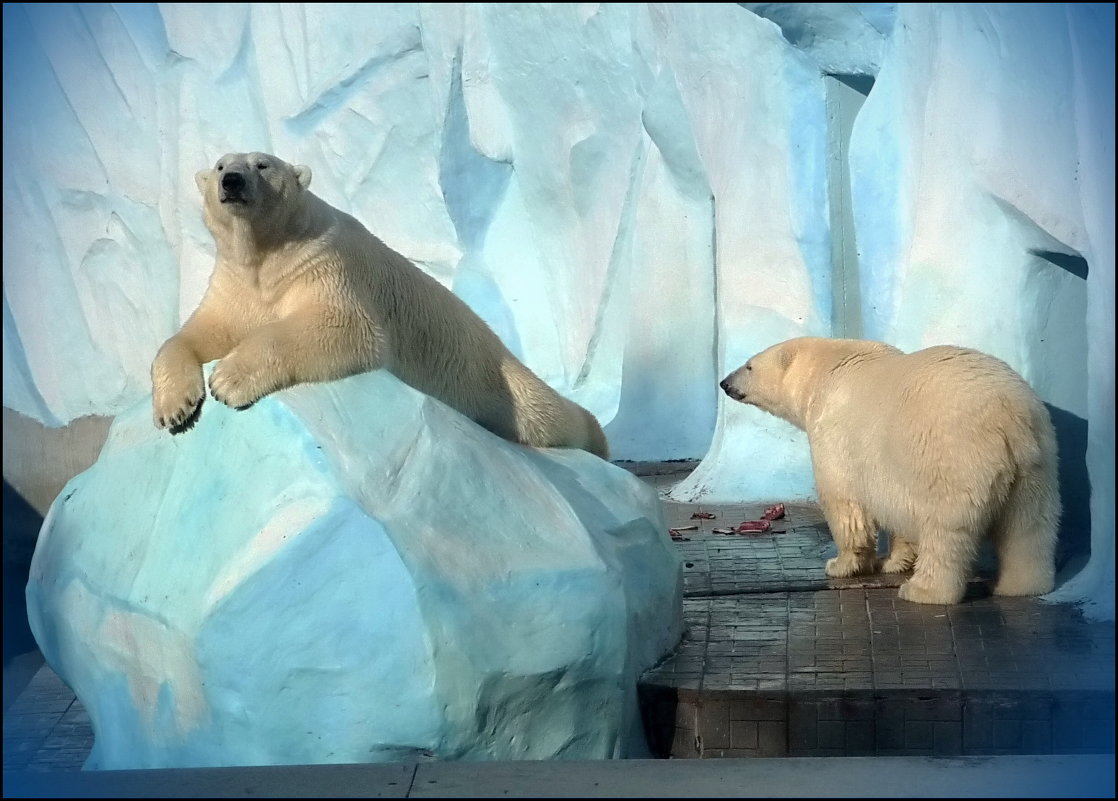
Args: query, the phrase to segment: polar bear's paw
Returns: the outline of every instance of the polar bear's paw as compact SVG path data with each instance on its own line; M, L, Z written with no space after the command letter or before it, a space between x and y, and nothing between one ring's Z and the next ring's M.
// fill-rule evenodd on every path
M885 574L897 574L906 572L913 568L915 557L904 554L892 554L879 562L878 572Z
M993 589L994 595L1013 596L1025 596L1042 595L1052 591L1055 585L1053 572L1046 564L1037 568L1031 575L1020 576L1006 575L1000 575L996 584Z
M162 366L157 363L156 375L153 384L153 417L156 428L169 429L174 433L189 427L192 421L196 418L205 395L205 386L200 365L184 366L176 370L158 369Z
M247 408L269 392L271 388L267 386L260 371L249 368L245 362L250 361L239 359L234 352L219 362L211 373L209 384L211 393L216 400L230 407L237 409Z
M886 574L897 574L906 572L913 568L917 558L917 552L915 547L911 542L894 537L891 543L891 549L888 557L880 562L879 571Z
M944 587L929 586L910 579L899 587L898 594L902 600L918 603L941 605L947 605L956 604L961 601L965 593L965 585L961 587L954 584Z
M827 561L825 567L826 575L833 578L842 578L873 573L876 566L876 561L871 554L866 556L850 553L840 553L840 555Z

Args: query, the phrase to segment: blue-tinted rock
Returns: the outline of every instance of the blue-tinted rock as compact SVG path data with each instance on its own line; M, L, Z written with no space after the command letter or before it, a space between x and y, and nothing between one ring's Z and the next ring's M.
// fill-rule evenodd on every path
M681 572L654 490L627 472L582 451L528 449L502 441L455 412L380 372L279 393L240 413L208 399L195 429L173 437L152 427L149 402L121 414L96 465L70 482L48 513L35 555L27 595L32 629L49 664L73 688L93 719L96 741L88 766L107 769L173 766L393 761L426 757L477 759L607 758L645 754L635 686L637 676L673 647L681 635Z

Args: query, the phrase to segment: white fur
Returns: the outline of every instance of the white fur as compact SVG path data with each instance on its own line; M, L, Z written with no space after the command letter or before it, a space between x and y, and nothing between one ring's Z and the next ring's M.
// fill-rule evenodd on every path
M163 344L152 365L154 419L157 426L177 430L191 422L206 395L201 365L219 358L209 383L214 399L240 409L269 394L298 383L327 381L379 368L388 369L404 381L460 411L498 435L526 445L582 448L608 459L608 446L599 424L588 411L559 395L512 355L487 325L460 299L377 238L352 217L330 206L308 190L312 172L265 153L223 155L214 169L200 171L195 178L203 196L204 219L217 244L216 266L201 304L178 333Z
M993 536L1000 567L995 594L1034 595L1050 592L1054 583L1054 557L1060 511L1055 433L1046 408L1025 381L1004 362L973 350L946 345L906 354L888 345L860 340L801 338L784 342L758 354L724 379L721 386L730 396L788 420L808 434L819 500L838 548L838 556L827 563L826 573L834 578L874 572L904 572L915 562L915 573L898 591L903 600L948 605L962 600L982 536ZM891 532L891 555L879 565L876 559L876 536L879 528Z

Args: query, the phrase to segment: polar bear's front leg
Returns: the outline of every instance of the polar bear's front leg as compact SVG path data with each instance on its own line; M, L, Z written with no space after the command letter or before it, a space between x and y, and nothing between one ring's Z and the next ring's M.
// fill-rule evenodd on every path
M205 300L178 332L163 344L152 363L153 419L157 428L169 428L173 433L193 419L205 397L205 385L201 365L224 355L231 348L232 336L228 328L220 318L210 313Z
M903 573L911 569L916 561L918 552L915 543L895 534L890 534L890 552L887 558L881 561L880 572L887 574Z
M308 314L274 322L254 330L214 368L209 384L213 397L228 406L240 409L250 406L264 396L301 383L329 381L380 367L376 349L358 326L328 325L321 316Z
M849 500L825 499L821 497L821 504L839 554L826 562L825 573L834 579L874 573L877 567L876 552L876 529L862 507Z
M182 425L191 418L199 407L205 395L205 388L201 365L181 339L176 335L163 344L153 362L151 370L153 393L153 416L156 427L174 429Z
M982 534L966 524L933 523L922 532L913 576L899 587L898 594L901 599L918 603L945 605L956 604L965 597L968 581Z
M846 457L830 458L826 448L813 441L812 446L813 465L819 502L838 550L838 555L826 562L825 574L833 579L873 573L877 570L876 550L877 538L876 522L859 501L848 484L843 467Z
M209 385L211 393L216 400L232 408L245 409L266 395L301 382L289 364L291 360L288 350L275 341L254 334L243 342L216 365L210 377Z

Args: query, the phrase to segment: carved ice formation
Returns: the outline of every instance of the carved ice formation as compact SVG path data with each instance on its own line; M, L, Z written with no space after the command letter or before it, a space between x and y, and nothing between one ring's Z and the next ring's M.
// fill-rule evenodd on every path
M239 413L209 400L195 429L174 437L152 428L147 402L118 416L98 463L68 484L48 514L32 565L28 594L29 619L48 664L72 687L92 718L96 742L87 766L104 769L182 766L407 761L432 757L475 759L596 759L647 755L636 693L636 678L677 644L681 633L681 569L654 490L628 472L581 451L529 449L506 442L382 372L278 393Z

